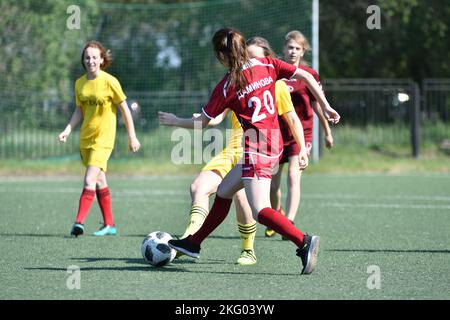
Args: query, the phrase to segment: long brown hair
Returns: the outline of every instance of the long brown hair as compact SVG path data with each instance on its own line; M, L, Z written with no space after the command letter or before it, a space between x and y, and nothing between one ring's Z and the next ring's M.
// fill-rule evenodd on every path
M103 63L99 66L101 70L105 70L112 62L112 56L111 51L106 49L100 42L92 40L86 43L82 51L81 59L81 63L84 69L86 69L85 65L84 64L84 57L86 49L90 47L99 49L101 58L103 59Z
M274 58L276 57L276 55L272 49L269 43L265 38L259 36L255 36L250 38L246 41L246 44L247 46L254 45L259 47L262 48L266 57L268 56Z
M249 56L246 50L246 45L244 36L237 30L229 28L224 28L217 31L214 35L212 39L215 55L220 62L229 68L231 76L231 84L236 85L238 89L244 88L247 83L247 81L242 72L243 67L249 66Z

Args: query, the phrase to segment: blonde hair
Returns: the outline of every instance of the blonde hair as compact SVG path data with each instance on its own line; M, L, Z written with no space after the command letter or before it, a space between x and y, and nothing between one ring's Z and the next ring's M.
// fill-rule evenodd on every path
M285 37L285 41L284 43L285 47L290 40L294 40L296 42L304 49L305 53L310 51L312 50L309 42L307 38L301 32L297 30L293 30L293 31L288 32ZM303 65L308 65L308 63L302 59L301 58L300 63Z

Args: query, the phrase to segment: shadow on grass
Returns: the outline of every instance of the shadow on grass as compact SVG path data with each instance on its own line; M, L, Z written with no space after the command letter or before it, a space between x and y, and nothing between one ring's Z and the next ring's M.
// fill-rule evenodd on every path
M44 237L63 238L73 238L73 237L67 234L40 234L22 233L0 233L0 237Z
M85 258L70 258L75 261L93 263L104 261L121 261L127 264L135 264L132 266L116 266L106 267L102 266L94 267L88 267L80 266L80 271L129 271L152 272L183 272L205 274L240 275L275 276L296 276L300 273L278 273L256 272L224 271L218 271L204 270L212 268L210 265L224 265L246 268L232 263L228 263L223 260L206 259L199 261L192 259L176 259L168 265L163 267L154 267L146 263L142 259L136 258L105 258L89 257ZM59 267L29 267L23 269L33 271L37 270L46 271L62 271L67 272L67 268ZM203 269L200 270L185 269L177 267L177 265L195 265Z
M409 250L397 249L329 249L323 251L336 252L355 252L376 253L436 253L440 253L449 254L450 250L443 250L421 249L413 249Z
M174 273L182 272L202 274L229 275L239 275L262 276L300 276L300 271L291 273L278 273L256 272L223 271L210 271L202 269L203 270L192 270L174 267L172 262L171 265L163 267L154 267L149 265L139 266L117 267L80 267L80 271L128 271L151 272L176 272ZM55 267L32 267L28 268L24 268L24 270L37 271L35 270L46 271L60 271L67 272L67 268Z
M85 258L71 258L71 260L75 260L79 262L85 262L90 263L104 261L121 261L128 264L136 264L149 265L141 258L112 258L106 257L108 258L100 257L87 257ZM197 263L195 259L186 259L180 258L182 259L176 259L170 263L173 264L193 264ZM206 260L202 260L202 264L226 264L225 260L204 259Z

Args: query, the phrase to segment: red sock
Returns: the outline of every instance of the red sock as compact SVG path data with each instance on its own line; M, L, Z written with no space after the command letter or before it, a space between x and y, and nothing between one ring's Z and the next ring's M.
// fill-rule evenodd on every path
M304 239L304 234L300 230L296 228L290 220L281 214L277 211L271 208L264 208L259 212L258 217L258 222L266 226L292 241L299 247L302 247Z
M87 216L91 207L93 201L95 197L95 190L88 189L84 188L80 197L79 204L78 213L76 219L76 223L83 224L85 219Z
M104 187L106 188L96 190L97 198L102 214L104 222L104 225L113 226L114 226L114 222L112 213L111 198L110 192L108 187Z
M190 240L194 243L199 244L215 229L223 222L227 215L229 211L232 201L232 199L225 199L220 197L216 195L214 202L210 211L201 227L195 234L190 237Z

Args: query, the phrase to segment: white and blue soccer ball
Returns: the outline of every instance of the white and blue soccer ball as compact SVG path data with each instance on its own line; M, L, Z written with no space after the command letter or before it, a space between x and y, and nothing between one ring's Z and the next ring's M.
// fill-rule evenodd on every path
M146 262L152 265L157 267L161 267L166 265L173 261L176 255L176 250L172 249L168 244L168 241L172 239L172 237L169 233L161 231L156 231L147 235L142 242L141 247L141 252L143 257Z

